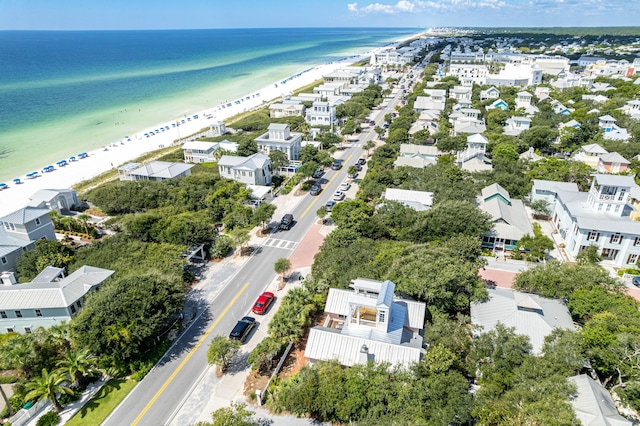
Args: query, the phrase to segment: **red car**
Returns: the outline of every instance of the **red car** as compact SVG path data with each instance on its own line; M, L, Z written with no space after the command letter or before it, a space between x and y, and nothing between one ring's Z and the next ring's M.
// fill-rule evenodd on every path
M266 313L266 311L274 299L274 294L270 292L264 292L256 301L253 306L252 311L256 314L262 315Z

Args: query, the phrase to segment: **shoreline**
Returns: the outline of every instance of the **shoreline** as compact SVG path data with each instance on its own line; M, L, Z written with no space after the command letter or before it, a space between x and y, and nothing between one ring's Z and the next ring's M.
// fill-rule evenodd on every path
M389 47L398 45L421 36L425 32L420 32L370 50L362 54L346 57L339 60L307 68L282 80L273 82L258 91L252 92L201 111L168 120L151 127L139 131L120 140L88 152L85 158L80 159L78 153L69 153L66 166L59 166L55 164L43 164L39 169L25 170L23 175L15 176L21 180L20 185L11 181L2 182L9 186L0 190L0 217L27 205L30 197L39 189L65 189L127 163L147 153L173 145L175 140L186 139L217 121L224 121L241 113L256 109L315 81L338 68L344 67L370 57L373 53ZM39 174L34 178L28 178L24 175L36 170ZM53 170L43 173L43 169L48 166L53 166ZM76 161L69 161L71 156L76 156ZM154 132L153 136L146 137L150 132ZM176 126L178 120L185 121ZM155 134L161 128L165 129Z

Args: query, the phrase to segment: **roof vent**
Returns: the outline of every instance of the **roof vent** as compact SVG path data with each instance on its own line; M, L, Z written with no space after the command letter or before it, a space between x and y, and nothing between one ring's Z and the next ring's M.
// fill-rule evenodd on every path
M0 275L0 279L3 285L9 286L17 284L17 283L14 272L6 271Z

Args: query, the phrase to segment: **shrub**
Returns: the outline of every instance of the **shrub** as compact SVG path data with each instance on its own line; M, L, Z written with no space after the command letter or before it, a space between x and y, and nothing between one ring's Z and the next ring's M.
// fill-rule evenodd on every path
M0 384L10 384L15 383L18 381L18 377L12 376L0 376Z
M36 424L36 426L52 426L58 424L59 420L59 414L54 411L50 411L39 418Z
M290 193L292 189L291 187L287 186L283 188L282 188L280 192L281 194L286 195Z

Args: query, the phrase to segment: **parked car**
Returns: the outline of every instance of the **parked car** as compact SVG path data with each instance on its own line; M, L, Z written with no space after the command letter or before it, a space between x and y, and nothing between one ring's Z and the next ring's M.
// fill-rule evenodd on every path
M350 183L345 181L340 184L339 189L341 191L345 191L349 190L349 189L351 185Z
M243 343L245 342L248 336L254 327L256 323L255 318L246 316L239 320L230 333L229 338L234 340L238 340Z
M320 185L318 184L316 184L312 186L309 193L313 196L318 196L321 191L322 190Z
M338 161L334 161L332 165L331 164L331 169L334 170L340 170L342 167L342 162Z
M326 204L326 210L327 212L331 212L336 203L336 201L332 200L328 200Z
M283 230L289 230L293 224L294 220L293 215L291 214L285 214L282 219L280 223L279 228Z
M631 281L633 282L631 283L637 287L640 287L640 276L634 276Z
M270 292L263 292L257 299L251 311L256 314L261 315L265 314L267 310L271 304L274 300L274 294Z
M345 193L341 191L336 191L333 196L333 200L336 201L340 201L344 199L345 197Z
M321 178L324 174L324 170L321 168L319 168L314 171L312 175L312 178L316 179Z
M356 172L352 174L348 174L348 178L353 179L354 179L358 176L358 172L356 170Z
M366 164L366 160L363 158L359 158L357 161L358 164L360 165L364 165Z
M354 165L358 171L361 171L362 170L362 166L357 162L355 163L354 164Z

